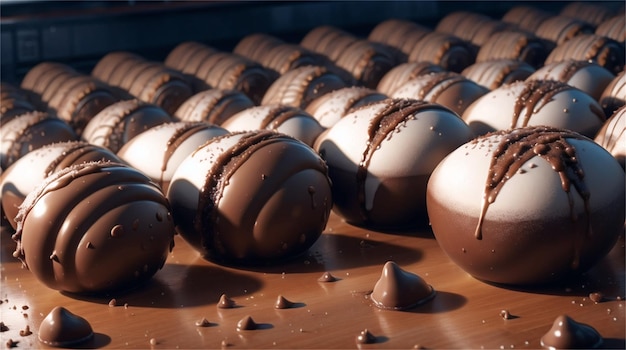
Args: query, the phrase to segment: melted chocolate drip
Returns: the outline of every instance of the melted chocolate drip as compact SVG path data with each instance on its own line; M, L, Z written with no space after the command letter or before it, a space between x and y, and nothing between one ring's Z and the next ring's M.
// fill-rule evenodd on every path
M585 349L600 348L603 343L603 338L595 329L588 325L576 322L567 315L560 315L554 322L552 327L540 340L542 346L551 349Z
M65 347L81 343L93 338L94 334L91 326L88 321L81 317L72 313L63 307L58 306L51 311L42 322L39 328L39 340L45 344L58 347Z
M419 92L418 100L426 100L426 96L426 95L431 94L431 95L427 100L433 102L435 102L439 96L450 86L456 83L462 82L468 79L463 76L457 73L451 72L443 72L439 73L433 73L427 76L430 78L424 80L428 82Z
M368 140L367 145L359 162L356 174L356 181L358 188L358 200L360 204L361 212L364 221L368 221L368 211L365 205L365 184L368 173L368 168L372 157L374 153L380 146L385 139L390 139L395 132L410 120L415 118L415 114L421 111L429 109L439 109L448 111L448 109L440 105L434 104L419 100L403 99L388 99L388 106L371 119L368 131Z
M570 188L573 184L585 204L585 210L590 225L589 198L590 194L584 181L584 172L579 163L575 148L567 142L567 138L576 139L585 139L581 135L571 131L542 126L538 126L495 132L487 135L501 135L501 140L493 154L481 206L481 211L475 233L477 239L482 239L482 225L489 205L494 202L505 183L518 172L524 163L536 156L540 157L547 161L558 174L561 180L562 188L568 195L572 220L577 219L574 213L573 202L570 192ZM591 227L589 226L587 234L591 234Z
M296 116L303 114L303 112L301 109L290 106L284 105L280 105L276 107L271 109L267 114L260 124L259 129L265 129L277 131L276 130L279 126L289 119Z
M524 127L528 125L530 118L552 99L555 95L563 91L573 89L575 89L567 84L562 82L550 80L532 80L525 83L524 88L518 97L515 103L513 116L511 121L510 128L520 127ZM522 124L518 126L518 122L521 117L522 119Z
M65 168L77 163L77 160L88 153L93 152L94 155L99 154L103 157L100 158L103 160L119 161L120 160L107 150L86 142L78 141L70 143L62 153L62 154L53 160L44 171L44 176L47 177L57 170ZM93 159L94 161L99 159Z
M167 147L164 153L161 169L161 175L159 183L162 187L164 173L166 172L169 161L175 152L181 144L185 142L188 138L201 131L207 129L212 128L212 125L202 122L189 122L181 125L181 127L177 128L173 134L169 139L166 144Z

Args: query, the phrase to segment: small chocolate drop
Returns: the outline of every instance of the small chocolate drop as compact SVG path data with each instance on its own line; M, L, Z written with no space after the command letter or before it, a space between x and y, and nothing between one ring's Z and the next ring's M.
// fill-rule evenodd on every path
M381 308L399 310L408 309L422 304L431 300L436 294L435 290L429 285L419 276L402 269L393 261L389 261L384 265L382 273L379 279L376 283L370 296L375 305Z
M202 318L202 319L195 322L195 325L198 327L208 327L212 324L205 318Z
M329 272L324 272L317 280L320 282L336 282L338 279Z
M120 237L123 235L124 231L123 226L121 225L116 225L111 229L110 233L112 237Z
M275 303L275 308L278 309L285 309L294 307L295 303L291 301L290 301L283 296L281 295L279 295Z
M4 322L0 322L0 332L5 332L9 330L9 327L5 325L5 323Z
M359 333L359 335L357 335L356 340L357 344L372 344L376 342L376 338L367 328Z
M604 299L604 294L600 292L594 292L589 294L589 297L593 302L598 303L602 302Z
M227 296L226 294L222 294L220 297L220 298L217 305L218 308L225 309L234 308L236 305L235 301Z
M246 316L237 322L237 329L238 331L245 330L254 330L258 328L258 324L253 320L251 316Z
M541 338L540 342L542 347L553 349L572 349L576 348L580 349L587 348L585 349L600 348L603 343L603 338L595 329L588 325L574 321L573 319L566 315L561 315L556 318L551 329L545 334Z
M23 336L28 336L32 334L32 331L31 331L29 326L27 325L26 324L25 329L19 331L19 335L25 337Z
M88 321L81 317L72 313L63 307L58 306L53 309L45 318L42 322L39 328L39 340L43 343L52 346L65 347L84 342L92 338L94 334L91 326Z

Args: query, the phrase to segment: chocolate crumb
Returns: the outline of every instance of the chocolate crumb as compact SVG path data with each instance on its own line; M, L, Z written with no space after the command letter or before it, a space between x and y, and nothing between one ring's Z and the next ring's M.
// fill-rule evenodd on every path
M599 303L603 301L604 300L604 296L603 293L599 292L594 292L589 294L589 299L596 303Z
M338 280L338 279L329 272L324 272L321 277L320 276L317 280L320 282L334 282Z
M29 308L29 306L25 305L23 305L22 308L22 310L28 310Z
M508 320L513 318L513 317L507 309L504 309L500 311L500 315L504 320Z
M208 327L212 324L205 318L202 318L202 319L195 322L195 325L198 327Z
M25 329L19 331L19 335L22 336L28 336L32 334L32 333L29 326L27 324L25 328Z
M11 339L8 339L5 344L7 348L13 348L18 346L19 341L15 341Z
M0 322L0 332L5 332L9 330L8 326L5 325L4 322Z
M109 307L113 307L117 306L117 303L116 298L115 300L114 298L110 300L108 304Z

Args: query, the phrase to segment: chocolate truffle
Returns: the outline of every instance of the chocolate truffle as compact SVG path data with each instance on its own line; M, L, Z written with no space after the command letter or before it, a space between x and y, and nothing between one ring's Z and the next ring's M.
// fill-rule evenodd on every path
M357 86L352 86L336 90L322 96L314 100L307 106L306 111L312 115L321 125L326 128L330 127L352 110L368 103L382 100L389 97L384 94L369 88Z
M302 142L286 135L264 130L232 133L211 139L184 160L174 174L167 193L178 233L205 257L212 260L246 265L273 262L293 257L305 251L318 239L326 225L332 205L330 184L325 163L313 149Z
M626 16L622 13L610 18L599 24L595 31L596 35L607 37L619 42L625 43L626 39Z
M448 71L456 72L460 72L465 68L475 62L476 58L475 48L468 42L453 35L440 32L432 32L427 34L423 37L412 47L408 57L408 62L419 62L424 61L433 63L439 65Z
M552 42L557 45L561 44L580 34L589 34L594 33L595 27L588 23L575 18L562 16L554 16L544 20L534 33L539 37Z
M598 101L606 88L611 82L615 76L612 72L592 61L586 61L567 60L548 64L536 70L527 80L556 80L577 88L585 92Z
M214 137L226 134L227 130L221 127L204 122L171 122L158 125L141 133L126 143L117 153L120 158L130 165L146 174L166 192L173 174L181 162L190 154L207 141Z
M78 136L70 126L64 121L54 116L44 112L32 111L15 117L7 121L3 121L0 127L0 164L2 169L6 169L12 164L27 153L51 143L65 141L70 141L77 140Z
M264 129L285 134L295 138L311 146L324 129L317 120L310 114L299 108L287 105L265 105L248 108L234 115L223 123L221 126L232 132Z
M461 116L468 106L488 92L488 89L467 78L460 74L452 72L441 72L421 75L413 79L398 87L390 96L394 98L405 98L422 100L443 105Z
M527 63L535 68L541 67L551 51L553 44L530 33L518 31L502 31L504 32L495 33L481 46L476 56L476 62L490 61L496 59L506 59L519 60Z
M254 102L242 92L235 90L224 90L215 88L202 91L195 94L185 101L175 113L175 117L180 121L196 122L203 121L211 124L220 125L233 115L246 109L255 106Z
M384 266L380 278L376 283L372 292L369 297L377 307L385 309L402 310L413 308L431 300L436 294L435 290L429 285L419 276L401 268L393 261L387 261Z
M521 5L517 5L508 10L502 17L502 21L516 25L521 29L530 32L534 32L540 26L542 22L553 16L553 14L549 12L533 6Z
M421 62L408 62L397 65L385 74L380 81L376 89L380 92L389 96L400 86L409 81L422 75L432 73L444 72L445 70L440 66L430 62L423 61Z
M67 141L49 144L26 154L10 166L2 175L0 182L2 207L11 226L15 229L16 224L14 219L18 212L18 208L29 193L34 190L49 176L57 171L74 164L86 162L104 160L121 162L119 158L108 149L90 144L83 141Z
M594 26L597 26L611 17L613 13L609 7L603 4L587 2L580 2L577 1L566 4L561 10L559 14L565 16L579 19L589 23Z
M546 58L544 64L549 64L571 59L581 61L596 61L600 66L604 67L613 73L617 74L624 69L625 54L624 49L624 44L616 41L612 39L594 34L581 34L555 47Z
M5 123L10 119L21 114L38 110L44 110L40 106L40 102L38 102L35 94L30 91L21 88L4 82L0 82L0 122Z
M594 137L606 118L599 104L592 97L580 90L564 83L550 80L527 80L504 85L490 92L478 99L465 110L462 117L476 135L481 135L491 131L502 130L533 125L544 125L576 131L590 137Z
M607 86L603 92L599 100L606 117L610 117L614 112L622 106L626 104L626 78L625 71L622 71L613 78L613 79Z
M542 347L550 349L594 349L601 348L604 342L603 338L597 330L586 324L577 322L567 315L560 315L555 320L550 330L540 338L540 343Z
M440 160L457 147L470 140L473 136L469 128L454 112L443 106L423 101L402 99L386 99L363 106L351 112L322 134L316 143L316 148L327 162L333 186L334 211L349 223L362 226L386 228L405 228L423 220L425 215L425 193L428 177Z
M465 77L490 90L493 90L503 85L519 81L525 80L535 72L535 68L525 62L511 59L496 59L475 63L465 69L460 73Z
M481 280L498 283L522 285L554 282L562 278L584 272L607 254L614 245L623 229L625 206L624 172L613 156L595 142L573 131L542 126L528 127L490 133L472 140L449 154L432 173L427 187L427 207L432 229L439 245L448 256L465 271Z
M438 23L435 29L437 31L450 34L462 39L473 44L476 51L484 44L489 37L495 33L507 30L513 29L514 25L506 22L493 19L489 16L478 13L467 11L455 11L442 18Z
M401 53L398 58L398 62L406 62L412 46L424 36L433 31L429 28L408 20L403 19L393 18L381 22L374 27L368 36L368 40L381 43L396 48Z
M58 171L46 178L40 186L26 197L16 218L17 228L13 238L18 244L13 256L18 257L40 282L50 288L73 293L100 293L131 289L151 278L162 267L173 244L174 227L168 202L159 188L145 175L131 167L108 162L88 162L74 165Z
M625 164L626 162L626 105L618 109L604 124L595 137L594 140L612 154L618 161L623 168L626 168Z
M41 342L47 345L55 347L70 347L87 341L93 338L94 333L90 324L86 319L73 313L61 306L57 306L45 317L40 326L38 337Z
M83 131L82 138L92 144L108 148L116 154L122 146L134 137L152 127L165 123L173 121L172 117L164 110L156 105L143 102L136 99L120 101L105 108L90 120Z
M321 66L304 66L292 70L280 76L268 89L262 101L262 105L275 104L281 104L288 105L305 109L311 101L329 92L348 86L344 80L338 75L331 72L326 68Z

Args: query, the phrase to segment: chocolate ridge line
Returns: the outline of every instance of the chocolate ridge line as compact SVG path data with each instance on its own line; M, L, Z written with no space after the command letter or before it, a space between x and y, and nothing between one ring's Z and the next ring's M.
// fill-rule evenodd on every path
M410 119L416 119L415 114L426 109L437 109L449 112L448 109L440 105L427 102L422 100L408 99L388 99L385 108L378 112L371 120L367 131L368 140L365 148L359 161L356 173L357 194L361 215L364 221L368 221L368 212L365 202L365 184L368 173L368 168L374 153L380 146L384 140L390 138L392 132L402 124L406 124Z
M47 177L51 175L56 171L67 167L73 165L76 161L78 159L89 152L97 152L102 150L100 146L93 145L85 141L74 141L65 143L67 145L61 154L53 160L50 163L44 172L44 177Z
M531 117L550 101L551 101L554 96L563 91L575 89L569 85L559 81L553 80L531 80L524 83L524 88L518 95L515 101L514 109L511 121L510 128L511 129L518 127L527 127ZM517 125L522 114L523 110L525 112L522 121L522 125Z
M544 126L531 127L488 133L476 141L485 140L493 135L502 137L493 153L481 204L481 209L475 232L476 239L481 240L483 236L482 231L485 216L490 204L494 203L500 191L507 181L516 174L524 163L536 156L540 157L547 161L558 174L561 180L562 189L567 193L570 206L570 214L572 221L578 220L574 214L573 201L570 190L572 184L583 200L588 221L588 235L591 235L591 227L589 203L590 194L584 181L584 173L577 156L576 149L567 142L567 138L582 140L588 139L583 136L572 131Z
M298 108L285 105L278 105L270 109L259 125L259 129L270 129L274 131L287 120L296 116L307 113Z

